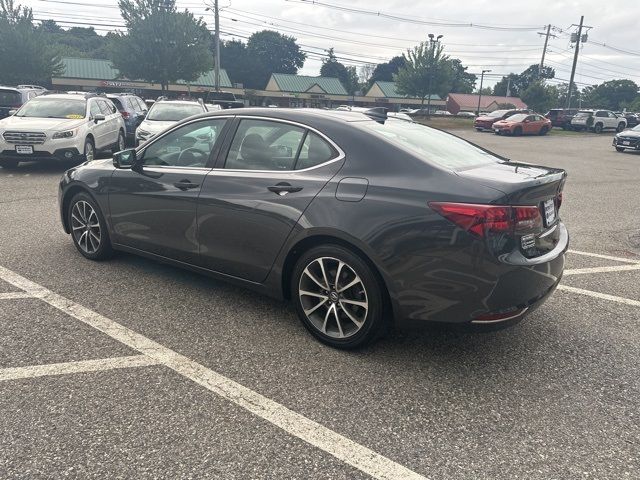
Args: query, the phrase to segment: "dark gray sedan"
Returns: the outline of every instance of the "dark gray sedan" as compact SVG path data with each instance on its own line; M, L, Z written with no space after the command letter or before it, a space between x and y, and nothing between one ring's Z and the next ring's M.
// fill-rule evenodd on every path
M507 325L517 321L542 302L556 288L563 271L569 234L558 216L566 174L563 170L514 163L440 130L385 116L379 109L361 113L316 110L244 109L208 113L186 119L137 149L120 152L113 159L90 162L67 171L61 180L59 198L62 223L83 256L100 261L120 249L228 280L275 297L292 300L304 325L320 340L335 347L353 348L374 340L393 325L408 322L439 322Z

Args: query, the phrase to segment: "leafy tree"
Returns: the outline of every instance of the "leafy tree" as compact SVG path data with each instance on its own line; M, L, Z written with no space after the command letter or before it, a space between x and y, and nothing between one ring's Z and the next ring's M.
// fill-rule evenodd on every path
M13 0L0 0L0 83L10 84L27 83L49 84L51 77L60 74L63 69L60 59L46 41L43 31L34 27L32 9L15 4Z
M202 19L197 19L188 11L176 12L175 0L120 0L119 5L128 27L128 33L117 33L111 38L110 49L110 58L115 68L120 71L122 76L132 79L141 79L154 83L160 83L164 91L168 85L178 80L193 81L212 68L212 56L209 50L210 36Z
M556 105L558 101L558 92L555 86L546 85L541 81L537 81L530 84L520 95L522 100L527 104L530 109L543 114Z
M602 84L584 88L584 94L583 103L596 108L605 108L613 110L619 110L631 104L637 98L639 87L634 81L626 80L614 80L603 82Z
M484 87L480 90L476 90L475 94L480 94L484 96L488 96L492 95L492 91L491 87Z
M636 97L636 99L627 106L628 111L635 112L640 112L640 95Z
M477 76L466 71L468 67L463 67L461 60L454 58L448 60L449 67L451 70L451 83L449 91L456 93L472 93L477 79Z
M59 56L108 59L108 44L111 34L106 36L98 35L93 27L74 27L64 30L53 20L46 20L41 22L38 28L45 34L46 42Z
M494 87L493 94L497 96L507 96L507 87L509 87L510 95L513 96L519 96L532 84L544 79L550 79L555 77L555 69L544 66L541 72L538 63L530 66L518 75L513 73L503 77Z
M555 86L558 94L558 98L557 102L556 107L562 108L566 106L567 101L568 89L569 83L562 83ZM581 97L582 99L582 94L579 89L574 86L572 89L570 106L577 107L580 103Z
M347 67L338 61L334 53L334 49L330 48L327 52L328 54L328 58L324 60L320 72L320 76L338 78L341 83L350 95L353 95L359 86L358 76L355 67Z
M518 96L520 92L519 92L517 79L518 75L516 74L510 74L507 76L503 76L501 80L496 83L493 88L493 95L498 96L507 96L507 89L509 89L509 96Z
M222 41L220 46L221 68L225 69L232 83L240 83L247 87L251 84L250 80L253 76L255 71L255 67L246 48L246 44L238 40L232 40L228 41ZM260 88L264 88L263 84Z
M405 56L395 56L388 62L376 65L368 80L369 87L373 85L377 81L394 81L394 75L398 74L399 69L405 65Z
M505 103L498 103L497 105L497 109L516 109L516 107L514 104L507 102Z
M245 84L250 88L263 89L267 83L272 73L281 73L296 74L298 69L302 67L306 58L306 54L300 50L294 37L287 36L271 30L264 30L250 35L247 44L247 52L255 69L252 77L246 79Z
M452 71L449 65L449 57L443 53L443 47L429 42L421 42L418 46L408 50L405 56L405 65L399 69L398 73L395 77L396 89L400 94L421 98L423 104L428 95L435 93L445 96L450 91Z

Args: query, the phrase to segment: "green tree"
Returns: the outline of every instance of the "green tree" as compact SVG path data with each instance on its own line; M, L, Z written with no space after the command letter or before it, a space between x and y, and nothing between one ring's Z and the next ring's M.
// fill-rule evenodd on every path
M392 58L389 62L383 63L376 65L368 80L369 88L377 81L394 81L394 75L398 74L399 69L405 65L405 56L397 56Z
M585 88L583 102L591 107L600 108L605 108L613 110L620 110L630 105L637 98L639 87L634 81L623 79L625 80L615 80L607 81L602 84Z
M225 69L232 83L240 83L247 87L251 84L251 80L255 71L255 67L246 48L246 44L239 40L221 41L220 55L221 59L221 67Z
M324 59L320 71L320 75L326 77L338 78L341 83L350 95L353 95L359 87L359 83L357 73L355 67L347 67L338 61L334 53L334 49L330 48L327 52L328 54L328 58Z
M466 71L468 67L464 67L460 59L452 58L448 60L448 65L451 70L451 79L450 92L459 93L472 93L477 80L477 76Z
M425 98L434 93L444 96L450 91L452 71L449 66L449 57L443 53L443 46L432 43L422 42L418 46L408 50L405 56L405 65L399 69L398 73L395 77L396 89L401 95L419 97L424 105Z
M299 68L303 67L306 56L300 49L294 37L287 36L275 31L265 30L250 35L247 44L247 52L254 67L253 77L247 79L245 83L249 88L264 89L272 73L283 73L296 74Z
M209 49L210 35L202 19L197 19L188 11L176 12L175 0L120 0L119 5L128 27L128 33L119 32L111 38L110 49L110 58L115 68L120 71L122 76L131 79L140 79L160 84L165 91L169 84L178 80L193 81L212 68L212 56Z
M541 81L537 81L532 83L522 92L520 96L530 109L542 114L546 113L549 109L557 105L558 99L558 92L556 87L552 86L546 85Z
M33 83L48 85L52 77L61 73L63 69L60 59L46 41L43 30L34 27L32 9L15 4L13 0L0 0L0 83L10 84Z
M555 77L555 71L553 68L544 66L541 72L538 64L533 64L519 74L512 73L503 77L494 87L493 94L497 96L507 96L507 87L511 96L519 96L532 84L544 79L551 79Z
M569 83L562 83L555 86L558 93L558 98L556 106L562 108L566 106L567 102L568 89ZM582 96L581 92L574 84L574 88L572 88L571 99L570 105L573 107L577 107L580 103Z

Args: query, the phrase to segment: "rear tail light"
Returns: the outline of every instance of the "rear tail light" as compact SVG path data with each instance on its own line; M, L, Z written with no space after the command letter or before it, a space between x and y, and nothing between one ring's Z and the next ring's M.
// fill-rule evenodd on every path
M492 233L501 233L510 234L537 231L542 230L542 219L539 208L535 206L502 206L439 202L429 202L429 206L441 215L465 230L482 237Z
M125 111L120 111L121 114L124 119L128 119L130 115L129 112Z

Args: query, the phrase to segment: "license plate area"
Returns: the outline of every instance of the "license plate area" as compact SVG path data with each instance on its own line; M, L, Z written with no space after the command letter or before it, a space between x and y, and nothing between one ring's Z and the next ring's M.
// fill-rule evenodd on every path
M16 145L15 150L17 154L25 155L26 154L33 154L33 146L29 145Z
M551 225L555 222L556 218L556 214L555 203L554 199L548 199L543 202L543 207L545 220L545 224L547 227Z

